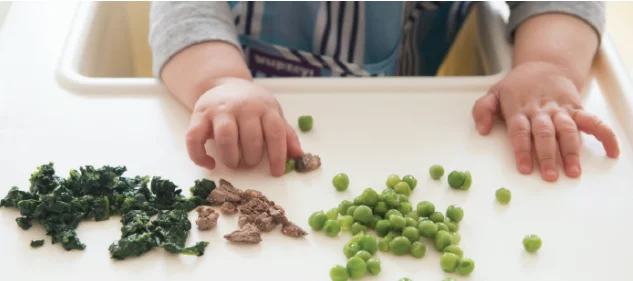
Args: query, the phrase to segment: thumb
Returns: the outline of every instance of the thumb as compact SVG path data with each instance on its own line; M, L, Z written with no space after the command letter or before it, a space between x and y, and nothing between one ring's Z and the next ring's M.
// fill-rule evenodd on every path
M472 115L476 125L478 132L482 135L486 135L490 133L492 126L493 117L497 114L499 106L499 102L497 96L490 92L477 100L474 106L472 111Z
M287 125L286 131L287 143L287 153L289 158L296 158L304 154L303 150L302 149L297 135L293 127L288 124Z

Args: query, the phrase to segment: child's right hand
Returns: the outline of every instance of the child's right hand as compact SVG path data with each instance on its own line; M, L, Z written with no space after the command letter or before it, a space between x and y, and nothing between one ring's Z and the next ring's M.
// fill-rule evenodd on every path
M303 154L298 138L294 130L285 119L280 105L273 95L266 89L248 80L236 78L225 78L218 82L216 86L204 93L195 104L186 138L188 153L193 162L200 166L210 169L214 169L216 164L215 159L208 155L205 148L205 144L208 139L212 139L216 148L217 158L228 167L234 169L243 164L247 166L254 166L260 163L263 157L263 151L267 151L271 174L276 177L284 175L287 158L294 158Z

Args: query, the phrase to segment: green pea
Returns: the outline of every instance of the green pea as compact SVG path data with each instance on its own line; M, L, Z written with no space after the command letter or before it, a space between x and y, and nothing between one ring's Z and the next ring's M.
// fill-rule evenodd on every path
M354 206L349 206L351 207L347 208L346 215L348 215L352 216L353 214L353 213L357 207L358 206L352 205Z
M400 177L396 174L393 174L389 175L386 181L386 183L387 187L393 189L395 185L401 181Z
M429 220L424 220L426 221L421 221L418 226L418 228L420 235L427 238L434 238L438 230L438 228L436 224Z
M342 266L343 265L337 265L333 267L332 267L330 271L330 277L332 281L347 281L349 278L348 272L347 268Z
M446 231L441 230L436 233L434 240L435 248L438 252L443 252L444 249L452 244L453 240L453 236L449 233Z
M347 261L347 270L351 279L355 279L363 277L366 274L367 270L367 266L365 261L359 257L354 256Z
M388 188L383 189L381 193L382 195L386 195L390 194L395 195L395 191L392 190L394 189L391 189L387 187Z
M418 222L414 219L407 217L405 217L406 225L408 227L416 227L417 229Z
M414 220L415 221L419 221L420 219L419 215L418 215L417 211L413 210L405 214L405 218L410 218Z
M373 208L379 201L379 196L378 194L374 189L370 188L366 188L360 196L362 204Z
M461 172L457 171L452 171L448 176L448 183L451 188L457 189L461 189L464 184L465 180L465 174Z
M396 215L392 215L389 218L390 223L391 221L391 228L394 230L401 230L405 228L406 226L406 221L402 216Z
M366 233L367 231L367 227L362 224L358 222L356 222L352 225L351 230L351 232L354 236L355 235L362 232L362 233Z
M391 231L383 238L389 242L395 238L401 236L401 232L395 231Z
M511 196L511 191L506 188L500 188L495 192L495 196L498 202L504 205L507 205L511 200L512 194Z
M435 212L435 208L434 204L428 201L422 201L417 204L416 210L419 216L422 217L428 217L433 213Z
M388 240L384 238L378 241L378 246L377 244L378 250L380 250L382 252L388 252L390 250L389 246L389 242L392 240Z
M455 245L450 245L446 247L445 247L443 251L443 252L447 252L455 254L459 256L459 258L462 258L463 256L463 251L459 246Z
M409 227L405 227L402 232L402 235L407 238L412 242L420 240L419 239L419 232L417 228L416 227L408 226Z
M426 250L426 245L422 242L418 241L414 241L416 242L413 242L410 250L410 254L414 257L417 258L421 258L425 256Z
M360 195L356 197L355 197L353 201L354 205L358 206L363 204L362 201L362 199Z
M380 261L376 258L370 258L370 259L366 261L368 271L371 275L376 276L381 272L381 265Z
M401 203L399 202L397 198L397 194L385 194L384 197L384 201L387 205L390 208L394 209L400 207Z
M439 222L443 222L444 220L444 215L442 213L438 212L433 212L429 217L430 220L437 223Z
M468 275L474 271L475 265L474 261L471 259L460 259L460 261L458 263L457 270L458 274L465 276Z
M396 198L400 203L409 202L408 197L407 195L401 194L395 194Z
M436 223L435 224L437 227L438 231L443 231L441 230L445 231L450 232L450 230L447 225L441 222Z
M452 241L452 245L458 245L461 240L461 235L459 233L455 232L456 233L452 233L453 238Z
M470 172L469 171L465 171L467 172L464 172L464 183L462 187L463 190L469 190L471 186L472 182L472 176Z
M451 220L450 218L446 217L443 222L447 227L450 232L457 232L459 229L459 224Z
M331 208L326 214L327 218L330 220L336 220L338 217L338 208Z
M334 237L338 235L341 230L341 228L340 223L336 220L327 220L324 225L323 231L327 236Z
M361 237L359 243L361 250L364 250L372 254L372 255L376 253L377 251L377 241L375 237L371 235L367 234Z
M459 223L463 219L464 213L463 209L461 207L454 205L452 205L447 208L446 215L449 218L453 221Z
M451 273L455 272L456 269L459 262L459 258L456 254L450 253L443 253L440 259L440 263L442 270L446 272Z
M348 258L350 258L355 255L359 250L360 252L360 245L356 243L349 243L349 242L344 246L343 251L344 255Z
M378 221L382 220L382 217L381 217L377 215L373 215L372 220L367 224L368 228L375 229L375 226Z
M293 159L287 159L286 164L285 172L286 174L292 172L294 170L295 164L295 160Z
M371 220L373 216L373 212L371 208L367 206L363 205L359 205L354 211L353 214L354 220L363 223L367 223Z
M350 243L360 243L361 239L366 235L363 233L359 234L357 234L352 236L352 238L347 242Z
M406 214L412 211L412 207L411 203L407 202L401 202L401 206L398 208L396 209L402 214Z
M360 250L353 256L359 257L365 261L368 261L372 256L372 254L364 250Z
M402 181L401 181L394 186L394 191L399 194L403 194L407 196L409 196L411 193L411 188L406 182Z
M310 131L313 127L313 117L309 115L303 115L298 118L298 125L301 131L306 132Z
M526 251L530 253L534 253L538 251L541 247L542 245L542 241L540 237L534 234L529 234L531 235L526 235L523 240L523 244Z
M444 172L444 168L440 165L434 165L429 168L429 172L432 179L437 180L438 180L443 176Z
M322 230L327 219L327 218L326 214L322 211L317 211L312 214L309 218L309 219L308 223L311 228L316 231Z
M410 175L405 175L402 179L402 181L407 183L411 189L412 190L414 190L417 185L417 180L414 176Z
M341 229L342 230L347 231L351 230L352 224L353 226L354 221L353 217L349 215L344 215L346 216L342 216L338 219Z
M382 237L386 236L391 229L391 224L389 220L384 219L382 220L381 220L376 223L375 230L378 236Z
M332 182L333 185L337 191L346 191L349 185L349 177L344 173L339 173L333 177Z
M402 236L394 238L390 243L389 241L389 246L392 253L398 256L400 256L405 255L409 253L411 247L411 243L409 239L403 236Z
M395 209L390 209L392 210L387 211L384 217L386 219L388 219L393 215L401 216L402 218L403 214L401 212Z
M389 209L388 205L384 202L379 202L375 205L373 209L373 213L377 215L384 216L389 210Z
M347 214L347 211L349 207L354 206L353 202L347 200L343 200L339 205L338 210L339 208L339 214L342 215L342 216Z

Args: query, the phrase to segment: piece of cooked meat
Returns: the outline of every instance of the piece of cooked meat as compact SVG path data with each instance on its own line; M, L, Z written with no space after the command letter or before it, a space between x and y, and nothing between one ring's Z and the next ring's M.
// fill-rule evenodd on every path
M241 228L245 225L251 223L249 224L254 224L256 216L251 214L240 214L239 218L238 219L238 227Z
M214 189L209 195L207 199L210 203L214 205L218 205L227 202L238 203L242 200L241 196L243 192L240 190L234 187L226 180L220 179L219 186Z
M270 231L277 225L272 217L267 213L261 213L255 218L254 225L262 232L268 232Z
M256 244L262 241L261 237L261 233L255 225L249 223L243 226L242 228L224 236L224 238L231 242L238 243L252 244Z
M205 217L210 215L210 214L215 212L215 210L211 207L202 205L197 207L196 210L199 216Z
M252 199L257 198L261 199L262 197L265 198L261 192L255 190L249 189L248 189L244 191L241 196L242 196L242 202L245 203L251 200Z
M279 205L275 205L270 207L269 206L268 213L273 219L277 224L283 224L287 222L288 220L286 216L285 217L285 212L283 208L282 209Z
M268 211L269 205L265 202L257 198L254 198L244 204L238 206L238 210L242 213L247 214L257 214Z
M223 203L220 209L221 213L225 214L226 215L231 215L237 213L237 206L233 203L227 201Z
M295 237L301 237L307 235L307 232L302 229L295 224L289 221L288 221L282 225L282 233L288 236Z
M300 173L304 173L312 171L318 169L321 165L321 160L319 156L314 154L308 153L305 154L295 159L295 170Z
M199 215L195 222L198 227L199 230L208 230L212 229L217 225L217 221L219 217L219 213L215 212L211 212L207 216L203 216Z

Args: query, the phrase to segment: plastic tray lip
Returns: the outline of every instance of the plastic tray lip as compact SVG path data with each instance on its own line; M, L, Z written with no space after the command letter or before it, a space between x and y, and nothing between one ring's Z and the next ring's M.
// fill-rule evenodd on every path
M288 92L299 92L331 90L334 86L338 90L343 90L351 92L369 92L390 90L413 91L419 92L440 90L447 91L453 90L464 91L479 91L485 90L505 75L509 59L506 46L497 47L505 50L488 50L485 55L490 56L488 64L495 64L492 68L496 74L481 76L421 77L338 78L274 78L256 79L256 83L263 85L281 93ZM63 50L58 62L55 77L60 86L71 91L84 94L122 94L126 93L145 94L166 93L168 89L155 77L133 78L99 78L82 75L78 70L78 66L82 48L85 48L90 28L90 22L99 7L99 2L84 2L78 4L73 20L73 25L67 36ZM500 37L498 29L486 33L484 36L495 36ZM478 5L478 10L484 10L484 13L491 13L488 6ZM482 16L486 22L492 22L499 19L491 19L487 16Z

